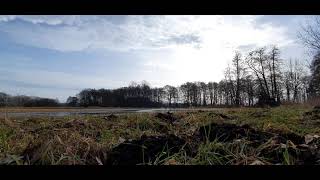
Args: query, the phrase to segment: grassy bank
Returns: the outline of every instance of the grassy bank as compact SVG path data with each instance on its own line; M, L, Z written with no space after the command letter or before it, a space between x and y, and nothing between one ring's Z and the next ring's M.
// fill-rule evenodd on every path
M320 134L320 113L312 108L289 106L265 109L255 108L235 108L207 111L177 112L173 114L169 113L144 113L103 116L71 116L60 118L53 117L6 119L0 119L0 164L101 164L105 165L128 164L202 164L206 165L225 164L304 164L308 163L316 164L318 156L314 153L318 137L310 135ZM305 137L309 138L307 142Z

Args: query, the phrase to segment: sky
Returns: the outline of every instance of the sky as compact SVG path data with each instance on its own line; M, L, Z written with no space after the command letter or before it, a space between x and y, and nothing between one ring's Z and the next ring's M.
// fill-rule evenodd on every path
M297 40L297 34L303 24L311 19L311 16L269 16L253 16L249 15L223 16L214 15L194 16L163 16L126 16L122 15L110 16L33 16L1 15L0 20L0 91L13 95L23 95L56 98L63 102L70 96L74 96L81 90L85 88L116 88L129 85L131 81L139 82L146 80L153 87L163 86L167 84L177 86L188 81L220 81L224 76L224 69L230 64L235 52L239 51L244 54L255 48L266 46L277 45L281 51L281 58L287 60L291 58L303 61L309 58L305 47Z

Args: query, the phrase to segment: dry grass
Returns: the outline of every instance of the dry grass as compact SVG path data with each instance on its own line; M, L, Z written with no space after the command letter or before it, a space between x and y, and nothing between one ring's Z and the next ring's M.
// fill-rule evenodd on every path
M292 133L302 136L309 134L320 134L320 129L317 124L305 123L312 120L304 114L312 109L308 107L293 106L283 107L266 109L254 108L239 108L208 111L179 112L172 114L178 121L169 123L157 118L155 113L124 114L108 120L100 116L85 116L79 117L75 116L61 117L46 117L11 119L0 119L0 163L5 164L66 164L70 165L79 164L108 164L108 159L114 148L121 144L135 141L140 142L141 137L169 137L169 135L181 140L185 145L180 147L179 151L172 151L163 144L154 142L147 138L145 142L149 142L161 151L144 164L203 164L207 165L224 164L296 164L300 161L296 154L290 141L280 142L270 139L265 139L255 143L251 140L249 135L226 141L218 138L214 139L208 137L202 140L198 130L211 123L222 124L235 124L237 128L243 125L248 125L259 132ZM131 155L129 151L121 155ZM280 154L281 157L274 158Z

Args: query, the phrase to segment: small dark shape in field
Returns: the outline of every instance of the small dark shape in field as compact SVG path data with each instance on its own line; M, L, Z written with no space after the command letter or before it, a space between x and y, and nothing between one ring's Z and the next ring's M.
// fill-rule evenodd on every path
M320 105L318 105L313 108L319 110L320 110Z
M105 120L113 120L117 118L117 116L113 114L111 114L109 115L104 117Z
M265 132L259 132L252 128L247 125L239 126L232 124L220 124L212 123L212 124L205 126L201 127L199 130L200 135L203 140L207 140L212 141L216 139L217 138L221 141L225 141L225 142L229 141L233 141L235 139L247 138L248 140L255 141L265 141L272 137L273 135L269 133Z
M76 119L74 120L72 120L66 123L65 123L63 127L66 128L79 127L83 127L87 125L87 123L85 121Z
M227 120L233 119L231 117L221 113L220 112L219 116L224 119L229 119Z
M212 115L221 117L223 119L228 120L232 120L233 118L233 117L226 115L222 113L215 112L212 112L208 114L211 115L212 117Z
M170 155L178 152L186 144L185 140L173 135L167 136L152 136L148 137L143 135L140 140L126 141L123 143L112 149L112 151L108 153L107 165L135 165L145 163L154 162L155 158L162 152L170 153ZM167 153L163 158L167 157Z
M171 123L172 123L178 120L176 117L174 117L173 113L168 112L166 113L157 113L155 117L156 117L166 122Z

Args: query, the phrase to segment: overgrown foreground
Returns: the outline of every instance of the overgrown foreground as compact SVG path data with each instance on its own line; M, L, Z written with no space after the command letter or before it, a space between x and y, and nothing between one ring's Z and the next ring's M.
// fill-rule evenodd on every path
M199 110L187 112L165 113L148 113L119 115L51 118L0 119L0 164L16 164L21 165L28 164L66 164L71 165L78 164L123 165L134 165L138 164L151 165L167 164L174 165L178 164L189 165L247 165L292 164L320 164L320 139L317 135L320 131L320 109L316 108L290 107L280 107L268 109L246 108L205 111Z

